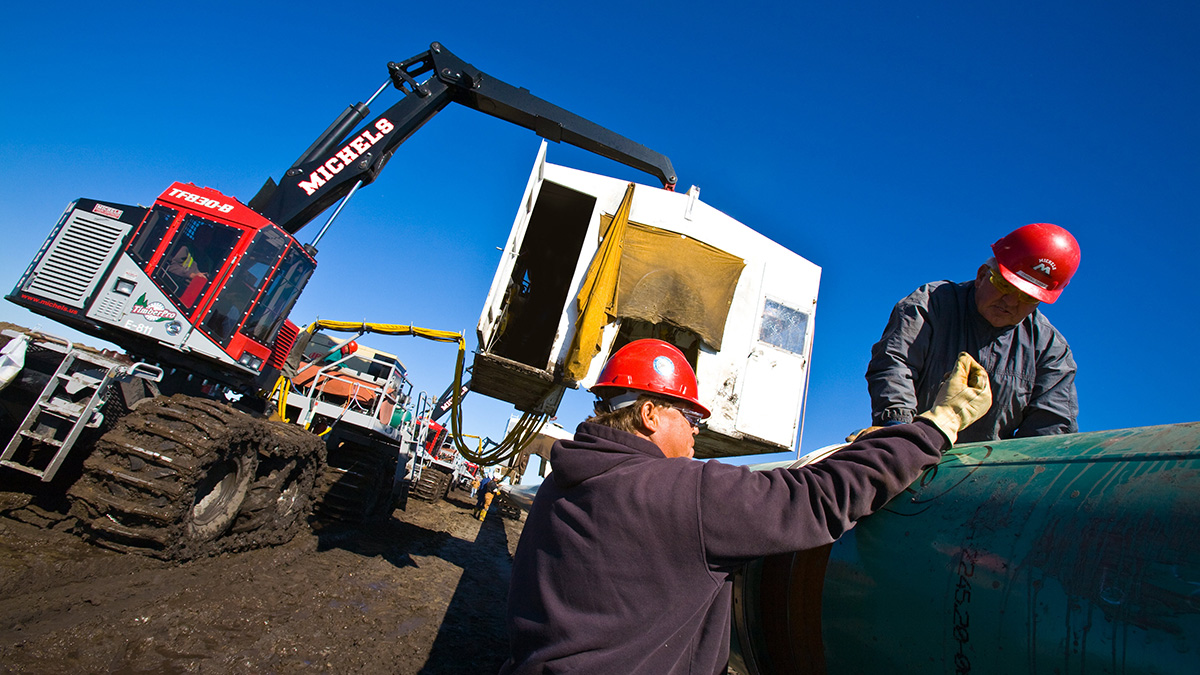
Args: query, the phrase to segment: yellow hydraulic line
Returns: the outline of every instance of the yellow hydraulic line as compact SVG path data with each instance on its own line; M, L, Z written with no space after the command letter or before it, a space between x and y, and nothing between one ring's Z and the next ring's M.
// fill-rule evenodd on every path
M286 423L290 423L290 421L286 416L286 408L287 398L290 391L291 380L281 374L271 392L271 397L277 397L278 402L277 415L280 420Z
M486 452L477 452L466 446L462 439L462 420L461 393L465 359L465 341L461 333L423 328L408 325L316 320L301 332L311 334L319 328L341 332L369 332L396 336L411 335L437 341L458 343L451 414L451 429L458 452L472 462L486 466L499 464L520 453L542 428L549 416L525 412L511 432L493 449ZM291 382L281 377L274 390L280 393L280 418L284 417L284 405Z
M409 325L391 324L382 324L362 322L345 322L326 320L317 320L304 330L311 334L317 327L342 332L353 332L360 331L399 336L406 335L412 335L436 341L453 342L460 342L460 349L465 350L465 344L461 333L449 331L422 328Z

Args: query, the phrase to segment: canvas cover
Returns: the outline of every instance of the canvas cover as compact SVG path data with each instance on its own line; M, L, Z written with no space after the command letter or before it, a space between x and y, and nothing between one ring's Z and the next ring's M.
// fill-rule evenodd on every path
M735 289L745 264L743 259L681 234L629 221L634 184L630 184L616 214L601 217L601 246L592 262L577 299L580 312L573 346L566 368L568 377L577 381L585 376L591 361L600 350L601 330L605 324L619 318L628 318L655 324L664 323L691 331L716 350L721 350L724 327Z
M592 361L599 352L602 328L608 321L615 302L615 293L620 264L623 241L636 184L629 183L618 210L601 229L602 244L594 257L576 299L579 313L576 323L576 330L565 368L569 380L578 381L585 377Z
M618 278L616 301L613 313L616 317L634 319L656 324L665 323L692 331L715 350L721 349L725 324L735 289L745 264L741 258L684 235L641 224L630 222L626 231Z

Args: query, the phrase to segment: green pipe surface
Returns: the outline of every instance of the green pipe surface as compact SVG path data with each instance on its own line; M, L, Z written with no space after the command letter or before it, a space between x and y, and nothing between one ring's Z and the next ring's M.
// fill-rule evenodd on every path
M956 447L901 495L829 547L756 561L735 582L734 666L747 673L1167 673L1200 673L1200 423L1182 424L972 444Z

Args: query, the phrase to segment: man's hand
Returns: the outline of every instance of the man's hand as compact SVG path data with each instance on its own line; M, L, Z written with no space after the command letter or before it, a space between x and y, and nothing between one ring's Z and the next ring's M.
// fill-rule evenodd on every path
M871 426L869 427L857 430L848 435L844 440L848 443L852 443L860 437L873 432L884 427L880 426Z
M980 418L991 408L992 396L988 374L969 354L962 352L959 356L954 368L942 383L934 403L930 410L918 415L934 423L950 441L952 445L956 442L958 433Z

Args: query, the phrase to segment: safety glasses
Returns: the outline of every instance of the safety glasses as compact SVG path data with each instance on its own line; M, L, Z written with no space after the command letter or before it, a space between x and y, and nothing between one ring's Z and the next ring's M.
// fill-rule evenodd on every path
M1017 294L1018 303L1029 305L1038 305L1040 301L1017 288L1003 277L999 271L993 268L990 268L989 280L995 289L1003 295Z
M704 417L701 413L693 410L676 406L671 406L680 413L692 428L698 429Z

